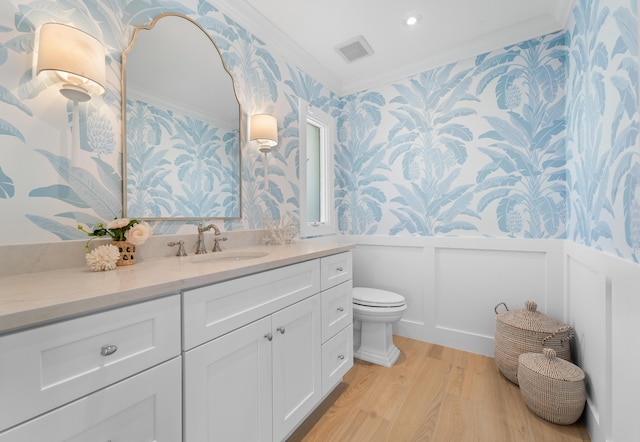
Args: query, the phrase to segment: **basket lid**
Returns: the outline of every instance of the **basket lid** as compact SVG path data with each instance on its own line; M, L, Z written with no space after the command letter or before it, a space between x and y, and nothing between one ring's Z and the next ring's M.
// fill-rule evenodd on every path
M525 309L498 313L497 320L511 326L522 329L538 332L554 333L569 326L562 322L548 316L543 313L537 311L537 304L532 301L525 301Z
M535 372L543 375L549 378L562 381L577 382L584 380L585 375L582 369L574 364L565 360L556 357L556 351L550 348L544 348L542 353L525 353L520 355L517 363Z

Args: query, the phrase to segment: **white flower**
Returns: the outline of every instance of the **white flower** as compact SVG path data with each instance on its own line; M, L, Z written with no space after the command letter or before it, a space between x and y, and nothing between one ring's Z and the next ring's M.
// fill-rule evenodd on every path
M128 218L119 218L121 219L116 219L112 221L107 224L107 229L116 229L124 227L128 225L130 221Z
M85 255L86 262L89 268L94 271L99 271L112 270L116 268L116 263L120 257L120 253L118 247L108 244L110 245L101 245Z
M148 223L143 221L135 225L125 232L125 236L126 240L132 244L136 245L140 245L144 243L153 233L152 228L148 224Z

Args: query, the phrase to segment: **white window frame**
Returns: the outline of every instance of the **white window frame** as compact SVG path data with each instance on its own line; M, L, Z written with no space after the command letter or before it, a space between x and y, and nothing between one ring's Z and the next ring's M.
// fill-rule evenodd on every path
M299 192L300 214L300 238L332 235L336 234L336 228L334 198L335 187L334 182L334 143L335 121L330 115L323 111L310 105L305 101L301 99L299 103L299 173L300 181ZM324 213L324 222L318 223L307 223L307 169L306 165L307 153L307 121L320 128L320 143L321 183L320 187L321 199L321 218Z

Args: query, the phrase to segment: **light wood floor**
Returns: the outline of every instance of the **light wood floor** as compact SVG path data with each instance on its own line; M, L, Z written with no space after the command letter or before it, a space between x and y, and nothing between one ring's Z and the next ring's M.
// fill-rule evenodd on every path
M398 361L391 369L356 360L354 366L344 378L343 382L316 412L308 418L288 441L357 441L387 441L391 442L420 441L450 442L459 441L521 442L590 441L588 433L582 420L570 426L555 425L541 419L528 410L517 387L501 375L492 358L401 337L394 336L394 343L402 350Z

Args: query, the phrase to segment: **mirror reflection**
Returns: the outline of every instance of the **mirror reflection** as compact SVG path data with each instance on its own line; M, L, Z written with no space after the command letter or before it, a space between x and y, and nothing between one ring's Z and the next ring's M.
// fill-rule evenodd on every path
M162 219L239 218L241 213L240 156L240 109L231 76L226 70L217 48L206 32L195 22L184 16L168 13L157 17L151 25L137 28L130 47L123 53L123 72L124 158L123 177L125 190L123 194L124 215L131 218Z

